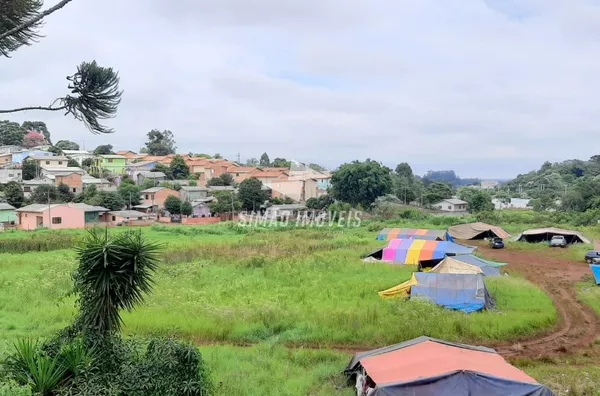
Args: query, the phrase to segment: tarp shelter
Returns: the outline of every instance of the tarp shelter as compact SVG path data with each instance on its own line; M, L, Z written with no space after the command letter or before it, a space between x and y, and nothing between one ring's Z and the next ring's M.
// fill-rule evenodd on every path
M375 252L370 255L385 262L399 264L408 264L417 265L422 261L441 260L448 256L453 256L473 253L474 247L468 247L446 241L431 241L411 239L394 239L389 242L387 247Z
M561 235L565 237L567 243L586 243L588 244L592 242L583 235L577 231L567 230L556 228L550 227L552 228L533 229L522 232L516 239L517 241L532 242L537 242L550 241L553 236L557 235Z
M600 285L600 265L596 264L590 264L590 268L594 277L595 281L597 285Z
M466 274L484 274L481 268L477 266L465 263L451 257L447 257L429 271L429 272L434 273Z
M447 233L450 239L449 240L453 239L472 240L496 237L504 239L510 238L511 235L501 228L499 227L479 222L459 225L449 227Z
M416 229L400 228L385 228L378 234L377 240L382 240L387 241L395 239L412 239L433 240L437 240L441 241L446 239L446 231L442 230Z
M357 394L363 396L368 393L362 383L373 384L374 390L371 396L412 396L416 395L461 396L481 395L490 396L554 396L553 392L522 371L510 364L492 349L448 342L427 337L420 337L406 342L354 355L344 372L351 383L358 383L366 377L369 381L361 381Z
M495 304L493 299L489 293L485 284L483 275L479 274L462 274L422 272L412 274L411 279L389 289L379 292L380 297L398 297L423 298L449 309L458 310L469 313L479 311L485 309L492 309Z
M461 262L479 267L487 277L500 276L501 274L500 267L505 266L505 263L498 263L486 260L481 258L474 255L461 255L453 258Z

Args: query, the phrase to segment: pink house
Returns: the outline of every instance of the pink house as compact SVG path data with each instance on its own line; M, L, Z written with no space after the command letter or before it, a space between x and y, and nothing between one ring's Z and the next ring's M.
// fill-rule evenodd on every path
M80 203L70 203L68 204L34 204L26 206L16 210L19 221L19 228L23 230L34 230L38 228L61 229L70 229L83 228L99 224L101 221L100 214L110 211L109 209Z

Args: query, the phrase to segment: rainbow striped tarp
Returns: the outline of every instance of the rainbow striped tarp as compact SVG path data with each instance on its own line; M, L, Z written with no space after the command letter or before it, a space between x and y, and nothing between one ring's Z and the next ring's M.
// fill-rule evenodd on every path
M417 229L399 228L385 228L378 234L377 240L381 240L408 239L434 240L446 240L446 231L442 230Z
M382 261L390 263L401 264L410 264L417 265L422 261L426 261L439 259L443 259L447 256L452 256L469 254L473 254L474 248L465 246L446 241L435 241L412 239L395 239L390 241L387 247L383 249L382 256Z

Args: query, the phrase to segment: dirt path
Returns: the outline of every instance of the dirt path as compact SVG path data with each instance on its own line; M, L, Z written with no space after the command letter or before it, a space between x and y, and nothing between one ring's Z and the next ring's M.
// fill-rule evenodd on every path
M494 345L495 349L504 356L509 358L526 357L532 358L549 357L561 354L577 352L582 349L589 348L600 334L600 320L590 308L583 304L577 299L575 285L590 272L586 264L558 258L552 256L559 252L549 249L547 253L521 251L505 249L495 250L480 246L479 250L485 258L508 263L507 271L519 273L546 292L555 304L559 315L559 323L549 334L515 343Z

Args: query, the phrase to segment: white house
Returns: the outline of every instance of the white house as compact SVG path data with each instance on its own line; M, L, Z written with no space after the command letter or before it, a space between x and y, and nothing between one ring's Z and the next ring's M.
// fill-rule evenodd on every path
M468 203L459 199L451 198L449 199L445 199L432 205L434 209L447 212L466 212L468 208Z
M63 150L63 154L67 157L74 160L78 162L80 166L81 166L84 160L87 159L92 159L96 156L94 154L86 150Z
M21 182L22 178L22 170L20 169L0 169L0 184L5 184L9 182L14 181Z

